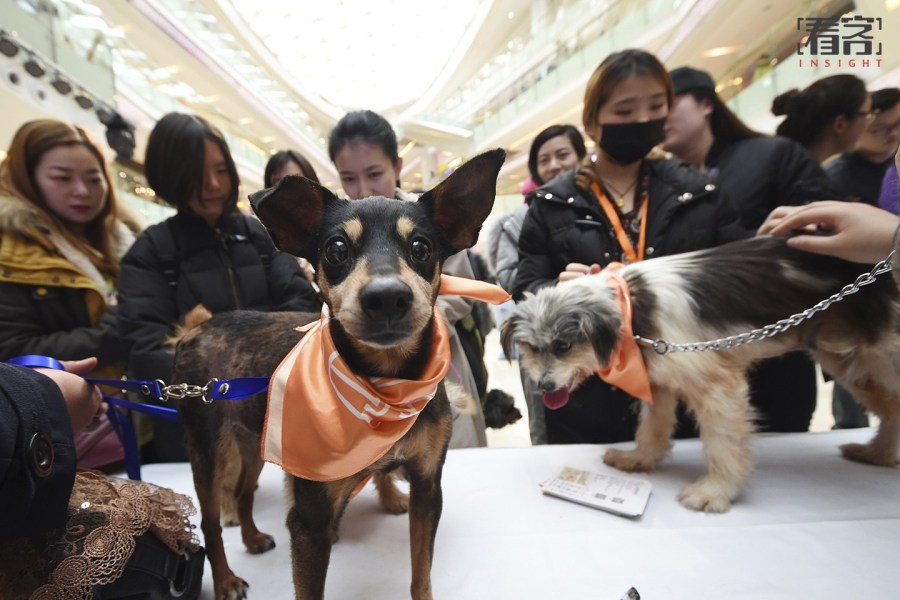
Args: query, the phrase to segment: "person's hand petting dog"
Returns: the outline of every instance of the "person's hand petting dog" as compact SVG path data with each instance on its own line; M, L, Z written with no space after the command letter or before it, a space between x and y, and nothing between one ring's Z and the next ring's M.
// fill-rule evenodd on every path
M561 272L558 278L559 283L576 279L588 275L599 273L601 269L600 265L595 263L589 266L579 263L569 263L563 272Z
M100 415L106 412L108 406L102 400L101 392L96 386L86 381L82 377L95 369L97 365L97 358L93 357L75 361L60 361L65 370L49 369L40 368L35 370L48 377L54 381L60 389L66 403L73 430L76 435L89 426Z
M900 222L900 217L881 209L866 204L835 201L820 201L801 206L782 206L773 210L759 229L757 234L779 236L795 232L801 232L787 241L788 245L795 249L838 257L852 262L875 263L885 258L890 251Z

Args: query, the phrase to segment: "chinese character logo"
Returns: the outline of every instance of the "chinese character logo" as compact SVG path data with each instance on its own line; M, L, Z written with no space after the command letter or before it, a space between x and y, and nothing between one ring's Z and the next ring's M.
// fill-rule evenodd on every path
M799 56L809 55L814 56L882 56L882 45L874 40L873 31L882 31L882 18L869 18L858 15L838 18L809 17L797 19L797 30L806 32L805 40L797 44L797 52Z

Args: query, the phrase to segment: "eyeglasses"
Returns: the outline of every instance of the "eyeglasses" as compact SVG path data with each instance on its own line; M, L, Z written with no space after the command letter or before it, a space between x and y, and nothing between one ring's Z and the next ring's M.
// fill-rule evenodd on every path
M868 133L875 136L887 136L894 133L900 131L900 119L892 124L887 124L869 128Z
M859 117L864 117L867 122L872 121L876 117L876 113L871 111L868 112L858 111L854 114L854 118Z

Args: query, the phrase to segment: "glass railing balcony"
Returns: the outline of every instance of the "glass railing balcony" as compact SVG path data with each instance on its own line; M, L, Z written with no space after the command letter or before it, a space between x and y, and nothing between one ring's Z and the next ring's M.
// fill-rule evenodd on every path
M96 98L114 107L116 91L147 106L149 113L184 112L186 107L216 123L222 131L234 155L262 173L268 157L268 151L241 132L242 128L227 117L217 112L186 84L171 77L154 78L154 73L159 70L144 54L129 47L123 38L124 32L110 26L103 18L100 9L87 2L79 3L77 13L67 3L58 1L0 0L0 27L14 35L27 51L33 51L42 62L46 62L47 69L58 68L76 89L83 88Z
M592 70L610 53L629 47L641 47L669 30L672 24L677 24L694 3L688 0L644 0L638 5L620 0L608 10L604 19L593 23L582 24L580 29L573 28L574 34L565 45L558 47L552 61L525 75L517 84L515 90L483 105L483 109L475 115L473 133L474 148L480 147L482 141L501 128L515 122L531 111L543 100L548 98L566 84ZM580 101L580 97L573 100L573 105Z
M313 120L297 101L297 93L284 87L265 72L235 36L224 28L217 18L208 11L202 3L191 0L150 0L149 4L163 10L191 35L193 41L211 57L217 60L223 69L230 72L239 81L246 81L252 90L261 90L256 96L258 101L269 106L293 131L307 139L312 145L319 148L327 155L326 142L329 131Z
M662 10L685 10L693 4L693 0L669 0L663 3L652 0L573 0L563 3L553 11L532 22L528 35L514 37L507 45L508 51L496 56L480 70L478 74L442 103L436 114L427 116L428 120L457 127L473 128L525 94L562 64L601 37L625 32L636 22L645 30L652 23L651 19L667 13ZM643 31L636 31L632 37L616 36L619 48L634 46L632 40L639 38Z

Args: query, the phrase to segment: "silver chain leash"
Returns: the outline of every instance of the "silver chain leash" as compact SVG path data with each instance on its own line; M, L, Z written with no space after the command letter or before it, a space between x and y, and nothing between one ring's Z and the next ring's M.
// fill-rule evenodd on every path
M741 334L704 342L682 343L672 343L661 339L653 340L637 335L633 336L639 345L650 348L658 354L663 355L674 352L696 352L731 349L745 344L770 338L809 319L815 314L829 308L833 303L841 301L847 296L858 292L860 288L873 283L879 275L892 271L891 261L894 255L893 250L886 258L875 265L870 272L861 274L853 283L844 286L841 290L810 308L802 312L763 327Z
M171 399L183 399L187 397L201 397L204 403L210 403L213 401L211 395L215 389L215 385L219 382L217 378L212 378L205 386L201 386L183 383L166 385L163 381L157 380L164 395L163 401ZM219 390L220 395L228 392L228 383L223 383Z

